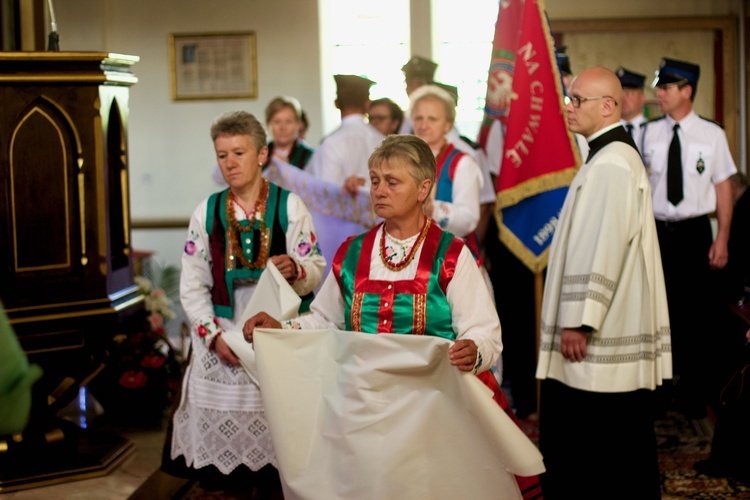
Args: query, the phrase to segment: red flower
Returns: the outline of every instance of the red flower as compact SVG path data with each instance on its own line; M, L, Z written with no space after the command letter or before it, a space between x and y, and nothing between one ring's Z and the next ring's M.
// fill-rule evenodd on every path
M166 358L162 356L154 354L149 355L145 355L141 362L141 366L148 368L158 368L164 364L166 360Z
M119 384L126 388L133 389L145 386L148 379L145 374L141 371L136 372L133 370L129 370L122 374L119 380Z
M207 334L208 336L208 329L203 325L199 325L197 329L197 332L200 337L205 337Z
M158 331L158 329L163 328L164 324L163 321L163 317L157 313L153 313L147 317L150 326L153 331Z

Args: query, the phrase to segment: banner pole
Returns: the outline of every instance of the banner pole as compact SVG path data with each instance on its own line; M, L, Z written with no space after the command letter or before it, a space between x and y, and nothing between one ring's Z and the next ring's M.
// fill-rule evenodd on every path
M534 276L535 317L536 330L535 335L536 355L535 357L538 365L538 361L541 338L541 314L544 280L543 271L538 271ZM540 382L537 378L536 383L536 400L537 416L540 416Z

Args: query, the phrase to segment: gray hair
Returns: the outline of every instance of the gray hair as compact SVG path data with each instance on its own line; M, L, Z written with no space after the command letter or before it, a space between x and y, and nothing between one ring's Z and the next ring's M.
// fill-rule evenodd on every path
M427 179L431 180L433 186L436 178L436 163L434 155L425 141L415 135L407 134L395 134L386 137L374 151L367 162L370 169L378 165L385 164L393 165L394 161L402 160L407 166L410 174L418 184Z
M211 137L214 142L220 136L225 136L246 135L250 137L258 153L266 144L267 138L265 130L259 121L251 114L244 111L235 111L226 113L222 115L214 121L211 127Z

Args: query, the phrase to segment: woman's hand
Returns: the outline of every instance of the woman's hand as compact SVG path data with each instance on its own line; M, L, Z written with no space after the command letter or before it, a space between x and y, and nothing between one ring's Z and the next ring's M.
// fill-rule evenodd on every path
M226 343L220 334L216 339L214 343L214 350L216 354L222 362L230 366L234 367L239 366L240 362L236 355L233 352Z
M247 320L243 327L243 336L248 343L253 343L253 333L255 328L281 328L281 324L276 320L266 313L260 312Z
M449 349L449 358L453 366L457 366L462 371L471 371L473 370L477 360L478 350L474 341L469 339L459 339Z
M280 272L285 279L289 281L294 280L297 276L297 265L294 261L288 254L283 254L270 257L269 259L276 267Z

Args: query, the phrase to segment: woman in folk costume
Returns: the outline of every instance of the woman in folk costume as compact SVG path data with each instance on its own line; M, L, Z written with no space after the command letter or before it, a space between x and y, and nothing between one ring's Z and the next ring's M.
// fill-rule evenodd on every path
M384 222L365 233L348 239L337 251L332 269L312 304L309 314L281 323L264 313L254 316L242 327L245 338L251 343L254 328L320 329L325 328L374 333L389 333L436 336L455 341L449 350L450 362L460 370L474 373L493 390L497 403L515 420L502 391L489 370L502 351L500 322L488 289L477 284L482 278L473 256L463 241L446 231L423 213L435 180L435 159L427 143L413 135L393 135L387 137L368 159L373 209ZM537 476L516 478L524 498L541 498Z
M483 184L482 172L478 164L468 152L459 149L446 139L453 126L456 114L454 98L445 90L437 85L424 85L413 92L410 96L410 114L415 134L427 143L436 159L436 183L433 197L426 202L425 210L442 228L466 240L468 246L477 261L481 264L479 241L474 232L480 219L480 194Z
M272 262L300 296L311 298L311 292L321 281L325 260L318 248L311 216L299 197L270 183L261 176L261 167L267 160L266 134L262 126L254 116L245 112L232 112L222 116L212 124L211 133L222 174L229 187L201 202L193 214L183 255L180 291L182 305L191 324L192 354L183 383L182 400L173 417L172 459L184 460L192 476L200 479L203 488L209 490L235 490L247 493L257 488L262 498L281 498L281 488L273 449L258 386L253 383L223 339L221 332L233 328L255 290L256 284L268 261Z
M302 111L299 101L293 97L284 96L273 99L266 108L266 124L274 139L268 143L268 156L266 164L270 163L271 159L275 157L303 170L312 156L314 148L300 138L300 129L302 125Z

